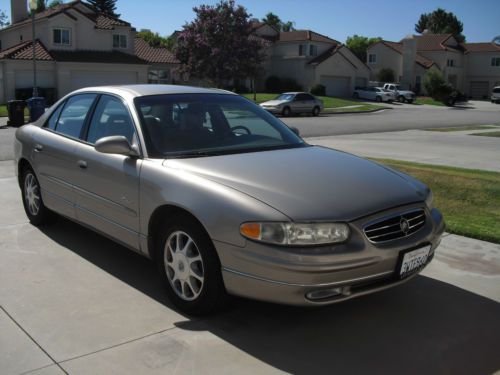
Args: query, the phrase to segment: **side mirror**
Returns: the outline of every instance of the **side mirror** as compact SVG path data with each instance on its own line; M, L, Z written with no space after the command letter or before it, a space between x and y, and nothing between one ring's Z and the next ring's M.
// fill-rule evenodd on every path
M298 128L294 127L290 127L290 128L292 131L294 133L298 136L300 137L300 132Z
M135 146L130 145L130 144L126 137L122 136L109 136L98 139L95 145L95 149L99 152L109 154L117 154L136 157L139 156L139 153Z

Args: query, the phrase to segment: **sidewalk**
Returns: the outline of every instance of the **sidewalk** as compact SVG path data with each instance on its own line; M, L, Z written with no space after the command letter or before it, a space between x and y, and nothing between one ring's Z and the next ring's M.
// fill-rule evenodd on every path
M454 132L441 132L418 130L409 130L407 131L346 135L312 138L305 139L308 143L324 146L366 157L394 159L438 165L444 165L456 167L487 170L500 172L500 138L475 136L469 134L478 132L478 130Z

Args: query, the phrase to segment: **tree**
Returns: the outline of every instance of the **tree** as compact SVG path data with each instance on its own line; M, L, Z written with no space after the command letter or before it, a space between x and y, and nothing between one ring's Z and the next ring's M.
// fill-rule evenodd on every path
M346 45L361 61L366 62L367 58L367 50L369 46L382 40L382 38L378 37L370 38L362 36L355 34L355 35L348 37L346 41Z
M295 23L291 21L283 22L280 18L280 17L275 14L271 12L268 12L264 18L262 18L262 22L274 28L278 31L281 31L286 32L295 30L294 25Z
M116 10L116 4L117 0L87 0L90 5L95 8L97 12L112 16L117 18L121 16L115 12Z
M161 36L157 32L153 32L149 30L142 30L137 33L137 37L138 36L145 40L150 46L155 47L162 47L167 49L172 50L175 43L175 39L173 35L166 37Z
M48 8L52 8L59 5L63 4L65 2L62 0L52 0L47 6Z
M425 13L420 16L419 20L415 26L415 32L422 33L426 30L431 33L436 34L452 34L458 42L465 42L465 37L462 33L463 31L463 23L451 12L446 12L443 8L439 8L431 13Z
M183 30L178 35L176 48L174 50L177 58L181 64L180 71L201 79L207 79L215 86L222 87L233 79L243 79L249 77L255 77L259 71L264 57L262 51L263 44L260 39L250 37L252 29L249 19L249 15L244 7L235 5L234 0L222 0L214 6L203 5L193 8L196 16L195 20L183 26Z
M0 28L2 28L9 25L9 21L7 16L4 11L0 10Z
M381 82L391 83L395 82L395 73L393 69L389 68L383 68L378 72L377 77L378 81Z
M454 93L454 90L451 85L447 83L441 71L435 68L431 68L426 74L423 81L424 88L425 88L429 96L436 100L440 101L447 105L454 105L450 101Z

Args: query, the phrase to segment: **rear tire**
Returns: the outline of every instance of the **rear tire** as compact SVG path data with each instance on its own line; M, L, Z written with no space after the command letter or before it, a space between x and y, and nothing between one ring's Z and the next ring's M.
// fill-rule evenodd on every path
M41 194L40 184L32 168L28 167L22 171L21 178L21 185L23 205L26 214L31 224L37 226L41 226L53 222L56 215L44 205Z
M313 108L312 113L313 116L316 117L318 116L320 112L320 108L317 106Z
M353 93L353 98L355 99L359 99L359 94L356 92Z
M289 107L285 107L282 111L282 115L285 117L287 117L291 115L291 111Z
M401 95L401 96L398 97L398 102L403 103L405 102L405 97Z
M157 262L169 300L180 310L190 315L197 316L207 315L222 309L226 304L228 298L224 285L221 272L221 265L213 244L209 236L197 221L186 215L178 215L166 224L157 244Z
M412 99L408 99L407 102L408 104L412 104L413 102L413 100Z
M379 96L376 97L376 102L380 102L378 103L382 102L382 98Z

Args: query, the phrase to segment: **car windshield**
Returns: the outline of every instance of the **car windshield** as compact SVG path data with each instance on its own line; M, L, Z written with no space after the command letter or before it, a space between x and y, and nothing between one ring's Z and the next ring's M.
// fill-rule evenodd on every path
M304 147L308 145L289 128L274 116L248 100L237 95L221 94L170 94L139 97L134 100L141 122L147 149L150 156L154 158L175 157L189 157L206 156L299 147Z
M293 99L295 95L293 94L282 94L278 96L274 99L277 100L282 100L289 101Z

